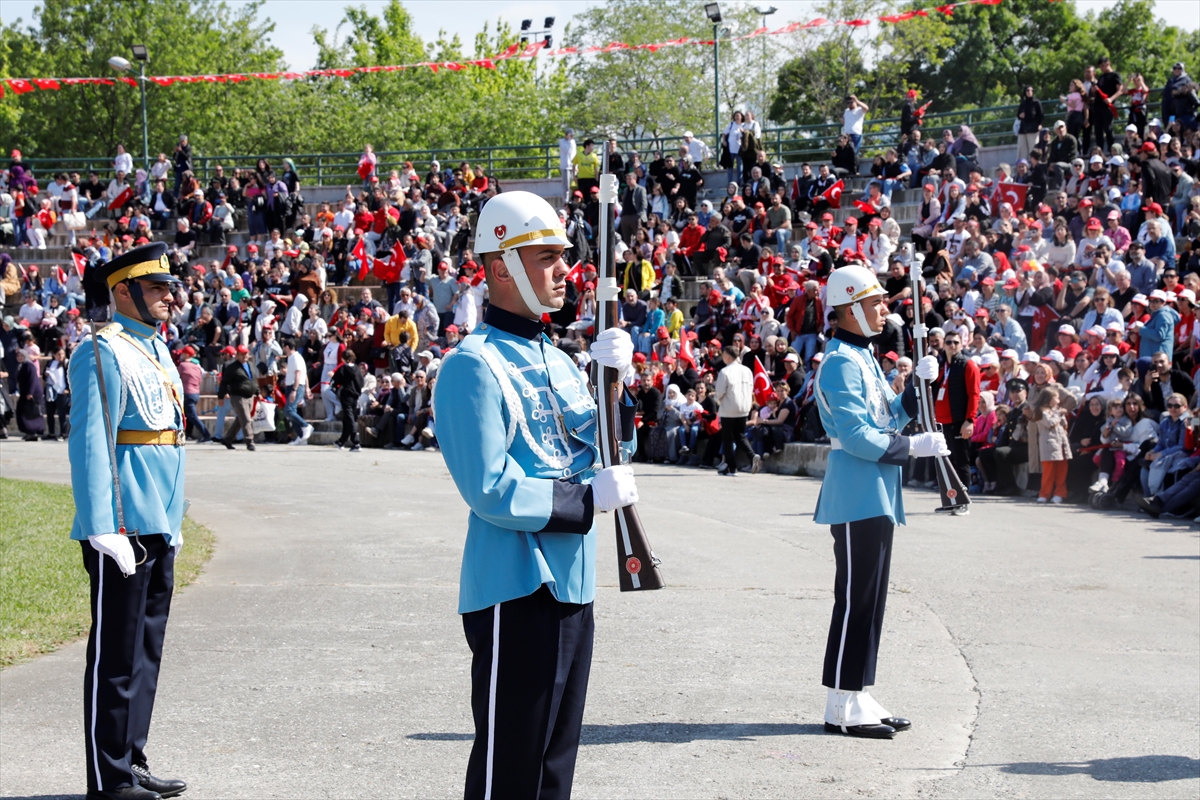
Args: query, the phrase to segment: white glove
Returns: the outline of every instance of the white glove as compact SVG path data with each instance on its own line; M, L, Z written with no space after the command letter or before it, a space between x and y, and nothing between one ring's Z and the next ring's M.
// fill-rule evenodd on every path
M597 336L589 352L594 361L603 367L611 368L617 370L620 381L624 381L631 367L634 347L631 338L627 332L618 328L610 328Z
M175 557L178 558L182 548L183 544L184 543L180 542L174 546Z
M126 536L116 533L106 533L89 537L90 542L95 550L112 558L116 563L118 567L126 577L134 573L136 569L136 561L131 543Z
M946 444L944 434L940 432L922 432L910 436L910 446L909 455L917 457L940 456L951 455Z
M934 380L937 376L939 372L939 363L936 356L928 355L919 360L914 368L914 374L919 378L927 381Z
M632 467L625 465L619 465L600 470L592 482L594 508L604 512L636 504L639 500Z

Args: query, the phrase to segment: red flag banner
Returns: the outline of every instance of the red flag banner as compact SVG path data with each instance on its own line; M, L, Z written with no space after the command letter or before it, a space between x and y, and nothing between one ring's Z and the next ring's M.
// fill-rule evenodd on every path
M685 330L681 332L681 338L679 352L679 358L690 365L694 369L699 369L693 353L692 344L692 340L698 335L693 332Z
M1002 202L1007 202L1012 205L1014 212L1018 212L1025 207L1028 189L1028 185L1003 182L999 183L999 196ZM998 209L994 209L994 213L998 213Z
M364 279L369 270L369 263L365 245L365 237L360 237L351 252L352 257L359 261L359 265L357 277L360 281Z
M578 292L582 293L584 284L583 275L583 263L580 259L572 266L566 276L566 280L570 281L575 285Z
M79 253L72 252L72 258L75 268L77 274L82 278L87 265L87 261L86 257Z
M879 209L869 202L860 200L855 200L853 203L854 207L867 215L878 215Z
M771 383L769 375L756 355L754 364L753 377L753 390L756 403L760 406L766 406L768 402L776 396Z
M115 210L119 209L132 199L134 193L132 187L126 186L123 191L109 202L108 206L108 210Z
M844 182L840 179L820 195L819 199L825 200L832 208L841 209L841 197L844 190Z
M267 72L182 76L146 76L147 80L160 87L192 83L239 83L250 79L269 80L299 80L307 78L348 78L355 75L425 67L437 73L443 70L458 72L469 66L494 70L498 61L549 56L554 57L587 55L625 50L641 50L656 53L662 48L685 45L708 47L714 46L714 40L682 37L674 40L646 43L610 42L602 46L548 48L544 40L511 44L503 51L489 58L446 62L420 62L412 64L314 70L302 72ZM759 28L739 36L731 37L725 41L747 41L765 35L780 35L832 25L862 28L876 21L895 24L921 16L928 17L932 10L950 16L957 8L973 5L999 5L1003 0L963 0L959 2L871 18L832 20L818 18L805 22L792 22L775 29ZM76 85L93 83L112 86L116 80L137 88L138 80L127 75L114 78L10 78L3 81L17 95L37 90L58 90L61 84Z

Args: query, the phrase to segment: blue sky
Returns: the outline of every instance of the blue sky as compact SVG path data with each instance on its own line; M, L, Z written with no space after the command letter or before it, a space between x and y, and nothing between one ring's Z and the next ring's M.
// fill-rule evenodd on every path
M435 40L440 29L458 35L468 48L485 20L493 23L499 18L509 21L515 29L522 19L532 18L538 28L546 16L556 16L556 30L561 30L574 14L598 4L598 0L558 0L554 2L493 0L406 0L405 5L413 16L417 32L427 41ZM311 29L316 26L332 29L341 18L341 9L346 5L362 5L375 14L386 5L385 0L357 0L345 3L328 0L267 0L264 13L275 22L276 29L272 39L284 52L292 70L308 69L313 66L318 52L312 42ZM1196 0L1156 0L1156 12L1169 23L1188 30L1200 28L1200 2ZM774 5L779 9L769 23L772 27L794 21L811 19L815 16L811 0L771 0L758 5ZM0 10L0 18L7 24L20 16L27 24L32 21L36 0L3 0ZM1077 0L1080 11L1097 10L1115 4L1116 0ZM697 4L697 35L702 35L706 27L699 0ZM231 6L241 5L240 0L229 0Z

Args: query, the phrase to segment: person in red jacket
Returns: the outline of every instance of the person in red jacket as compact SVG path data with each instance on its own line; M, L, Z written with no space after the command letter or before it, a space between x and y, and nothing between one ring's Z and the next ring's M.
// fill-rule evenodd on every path
M683 273L690 275L695 274L691 266L691 261L697 253L702 250L705 228L698 224L698 216L693 213L688 216L686 225L679 233L679 243L676 249L676 265Z
M946 333L944 340L944 354L939 375L932 387L935 394L935 415L937 422L943 426L950 451L950 460L965 487L970 485L969 451L970 439L974 432L974 422L978 412L980 391L980 368L963 353L962 337L957 331L951 330Z
M789 303L785 319L791 340L792 347L796 350L800 360L806 363L819 351L819 338L824 326L825 312L819 296L819 284L814 280L808 280L801 286L796 286L794 299Z

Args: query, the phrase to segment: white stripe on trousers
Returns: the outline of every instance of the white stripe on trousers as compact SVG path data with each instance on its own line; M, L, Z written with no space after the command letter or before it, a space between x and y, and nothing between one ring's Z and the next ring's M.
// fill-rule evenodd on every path
M835 677L835 690L840 690L840 681L842 664L848 629L848 623L851 610L851 564L850 522L846 522L845 534L847 574L845 594L846 606L837 662L837 669Z
M492 787L494 756L494 735L498 671L499 651L500 616L501 604L497 603L494 608L492 662L491 660L488 718L488 740L486 765L485 800L490 800Z
M92 706L90 734L97 788L100 792L104 790L99 763L99 754L96 739L96 728L98 712L98 676L101 651L102 613L104 578L104 554L98 551L98 566L99 582L96 606L96 624L93 672Z

